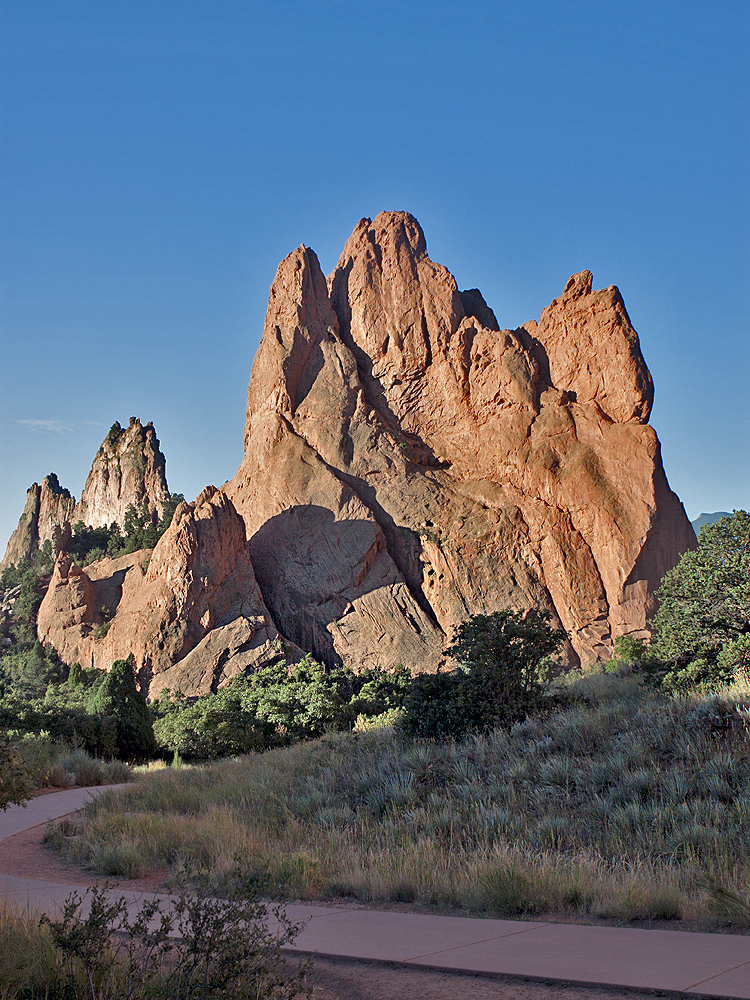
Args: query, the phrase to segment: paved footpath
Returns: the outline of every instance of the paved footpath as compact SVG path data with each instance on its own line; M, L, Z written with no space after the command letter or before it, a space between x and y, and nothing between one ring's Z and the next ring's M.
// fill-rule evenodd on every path
M295 904L286 907L287 917L295 923L307 922L293 950L325 956L399 963L407 967L478 973L487 976L506 976L583 985L661 991L693 997L750 998L750 936L586 926L543 922L462 918ZM0 817L0 864L2 860L2 839L78 809L104 788L89 788L60 792L35 798L26 808L12 807ZM37 909L52 912L77 887L0 874L0 893ZM113 895L143 899L146 894L117 892Z

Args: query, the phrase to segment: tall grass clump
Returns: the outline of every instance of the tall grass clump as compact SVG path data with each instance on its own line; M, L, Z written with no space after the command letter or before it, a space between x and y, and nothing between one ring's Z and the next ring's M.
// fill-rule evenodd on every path
M58 845L78 862L101 872L119 855L123 872L135 857L142 871L166 867L175 878L183 869L199 870L207 884L226 881L260 890L276 898L352 897L364 901L398 901L491 914L565 913L623 920L745 921L745 910L727 899L747 900L750 883L750 750L746 695L735 691L673 698L647 691L634 678L609 676L576 682L567 688L567 706L539 713L511 726L454 742L407 741L396 730L382 729L331 736L235 760L147 773L135 788L104 795L90 806L71 836L58 836Z

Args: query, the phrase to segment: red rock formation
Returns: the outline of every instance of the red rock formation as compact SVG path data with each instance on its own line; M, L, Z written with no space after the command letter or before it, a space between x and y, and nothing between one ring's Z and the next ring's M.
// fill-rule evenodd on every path
M72 515L76 499L60 485L56 475L52 473L43 479L41 484L34 483L27 492L27 500L17 528L12 534L7 547L4 559L0 565L0 572L9 566L30 561L48 539L55 555L63 542L62 526Z
M280 659L284 650L255 580L247 548L244 525L227 496L208 486L192 504L180 504L170 527L153 550L95 562L82 571L63 554L58 558L49 588L37 615L39 640L51 643L65 661L108 670L113 661L133 653L142 683L149 685L151 696L169 687L194 695L218 689L239 672Z
M270 295L264 334L249 383L244 458L236 477L223 488L245 519L255 571L269 607L284 634L329 661L338 656L356 667L404 662L418 670L435 668L447 634L468 615L507 607L549 607L572 636L571 660L608 658L617 634L643 634L660 577L694 541L693 530L664 477L656 435L647 424L653 389L637 338L616 287L592 293L590 272L574 276L537 323L502 331L478 291L460 293L450 272L429 259L420 225L407 213L383 213L373 221L362 220L350 238L327 287L313 251L301 246L280 264Z
M115 520L122 529L128 506L132 505L139 509L145 506L155 520L162 516L165 501L169 499L165 470L165 461L151 421L144 426L135 418L131 417L129 426L123 429L118 422L114 424L98 451L72 519L93 527L109 526Z
M147 508L154 521L159 519L170 496L165 475L165 461L151 421L144 426L135 418L131 418L128 427L124 429L116 421L96 454L78 505L68 490L61 487L55 474L46 477L41 485L33 484L27 493L26 507L10 540L0 568L0 572L7 566L30 561L47 539L51 541L54 555L65 548L71 537L71 525L78 521L92 527L105 527L116 521L122 530L127 509L131 504L138 509Z

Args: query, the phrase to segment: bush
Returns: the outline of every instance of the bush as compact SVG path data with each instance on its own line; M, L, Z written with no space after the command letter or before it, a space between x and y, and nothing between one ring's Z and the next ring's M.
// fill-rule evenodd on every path
M253 900L217 899L182 890L165 913L158 900L143 900L131 917L126 898L110 899L103 888L95 887L82 898L76 892L66 899L59 919L41 918L40 933L47 936L63 962L49 963L46 980L37 995L114 1000L121 997L148 997L154 1000L185 1000L196 997L246 998L252 996L283 1000L310 994L305 981L308 963L301 963L295 975L287 975L283 948L294 941L300 930L278 907L269 912L265 904ZM278 929L268 928L269 916L273 915Z
M180 697L171 700L164 698L154 704L153 708L157 716L154 726L154 735L160 748L186 760L211 760L239 755L254 750L266 749L273 741L275 730L273 725L259 721L253 712L244 707L239 693L230 687L220 692L197 699L193 704Z
M401 728L404 735L435 739L458 738L469 731L486 732L495 727L508 726L523 719L538 707L551 677L549 657L560 649L565 639L565 632L550 627L550 617L547 612L532 610L525 613L508 609L489 615L475 615L460 626L447 653L461 663L461 670L450 674L422 675L415 678L404 705L405 710Z
M0 733L0 807L4 812L11 804L22 805L30 798L35 785L33 770L24 759L18 744L18 739L9 733Z

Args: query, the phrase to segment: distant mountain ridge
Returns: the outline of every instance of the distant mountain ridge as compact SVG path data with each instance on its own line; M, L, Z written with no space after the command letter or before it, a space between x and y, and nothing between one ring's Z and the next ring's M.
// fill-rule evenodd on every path
M731 512L721 511L710 513L701 513L695 520L691 521L693 527L696 534L697 535L701 527L707 524L711 524L717 521L723 517L727 517L731 516Z

